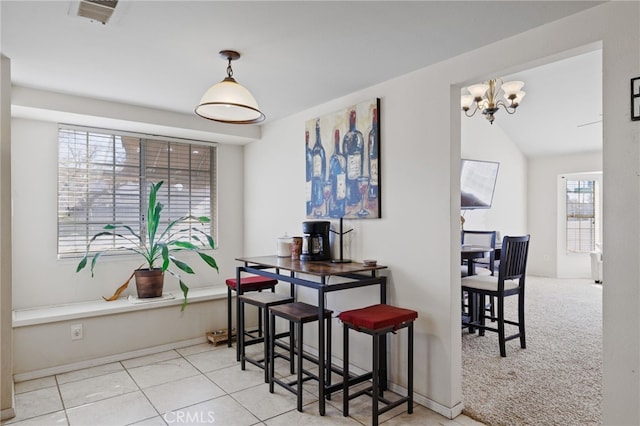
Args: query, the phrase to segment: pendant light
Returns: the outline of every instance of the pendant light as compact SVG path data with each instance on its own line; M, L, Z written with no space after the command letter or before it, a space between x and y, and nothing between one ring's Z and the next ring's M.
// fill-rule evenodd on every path
M260 111L255 99L247 89L238 83L233 77L233 71L231 65L231 61L239 59L240 55L238 52L230 50L223 50L219 52L220 56L228 61L227 72L227 77L220 82L210 87L205 93L201 99L200 103L195 109L195 113L204 118L219 122L237 124L251 124L260 122L264 120L266 116Z

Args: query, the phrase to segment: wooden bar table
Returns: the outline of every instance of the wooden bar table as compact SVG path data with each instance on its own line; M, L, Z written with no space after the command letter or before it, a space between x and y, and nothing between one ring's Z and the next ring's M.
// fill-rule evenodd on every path
M294 286L301 286L317 290L318 318L322 318L325 307L325 293L368 286L379 286L379 295L380 303L386 303L386 277L377 275L377 271L387 268L381 265L369 266L357 262L343 263L332 263L328 261L306 261L294 260L289 257L265 256L258 257L242 257L235 259L244 263L236 268L236 282L240 282L241 273L245 272L288 282ZM323 355L325 351L325 321L318 321L319 410L321 416L325 414L325 402L327 394L341 390L342 383L330 385L331 359L325 360ZM380 374L381 385L383 390L387 388L386 348L386 342L382 342L380 352L382 368ZM332 276L344 278L342 282L330 284L327 279ZM239 314L239 300L236 296L236 313ZM241 295L241 287L238 286L237 296Z

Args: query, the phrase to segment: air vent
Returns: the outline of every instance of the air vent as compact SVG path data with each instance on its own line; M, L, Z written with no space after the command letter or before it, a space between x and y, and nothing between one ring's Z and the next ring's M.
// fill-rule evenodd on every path
M112 15L119 0L80 0L77 15L83 17L105 24L108 22Z

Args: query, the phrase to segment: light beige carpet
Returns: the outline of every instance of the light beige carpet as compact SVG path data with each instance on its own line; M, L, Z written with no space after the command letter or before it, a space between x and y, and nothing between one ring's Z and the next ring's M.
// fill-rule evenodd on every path
M602 425L602 286L585 279L569 279L565 280L535 277L527 277L525 306L527 341L527 349L521 349L518 338L507 342L507 358L500 357L497 334L489 331L482 337L462 331L463 382L464 414L489 425ZM507 298L506 308L507 318L516 318L516 296ZM514 328L507 328L508 335Z

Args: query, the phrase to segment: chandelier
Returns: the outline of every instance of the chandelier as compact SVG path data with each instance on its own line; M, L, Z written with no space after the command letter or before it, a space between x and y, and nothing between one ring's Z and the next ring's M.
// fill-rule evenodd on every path
M202 97L200 103L195 109L195 113L204 118L224 123L243 124L248 124L261 122L265 119L265 115L259 110L256 100L250 92L233 78L233 71L231 67L231 61L239 59L240 55L237 51L224 50L219 52L220 56L228 61L227 72L227 77L220 82L215 84L208 89Z
M472 117L479 110L484 114L487 120L493 125L494 115L502 106L508 114L514 114L526 93L521 90L524 85L523 81L516 81L504 82L500 79L493 79L488 81L488 84L478 84L472 85L466 88L469 93L461 96L461 103L462 109L467 117ZM497 98L502 91L505 100ZM469 112L475 102L475 107L471 113Z

